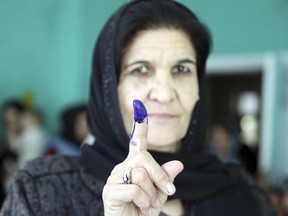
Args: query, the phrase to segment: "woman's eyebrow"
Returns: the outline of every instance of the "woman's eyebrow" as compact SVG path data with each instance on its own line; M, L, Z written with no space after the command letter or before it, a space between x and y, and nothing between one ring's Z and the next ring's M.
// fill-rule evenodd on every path
M124 66L124 69L126 69L131 66L138 64L149 64L149 62L144 60L138 60L140 61L136 61L131 63ZM177 62L179 64L189 63L192 64L196 65L196 62L193 60L186 58L188 59L182 59Z
M148 61L140 60L138 61L136 61L131 63L124 66L124 70L125 69L131 66L138 64L149 64L149 62Z
M190 63L196 65L196 61L189 59L182 59L177 62L179 64Z

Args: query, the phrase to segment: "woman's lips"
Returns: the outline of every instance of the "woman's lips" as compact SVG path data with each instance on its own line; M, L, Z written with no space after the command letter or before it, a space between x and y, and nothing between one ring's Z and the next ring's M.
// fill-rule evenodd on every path
M148 121L151 120L164 121L173 119L179 116L175 114L165 113L149 113L148 116Z

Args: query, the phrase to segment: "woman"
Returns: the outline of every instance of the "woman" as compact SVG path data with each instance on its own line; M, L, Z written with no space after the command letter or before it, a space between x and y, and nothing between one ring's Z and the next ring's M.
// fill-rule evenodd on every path
M125 5L113 14L101 32L94 51L90 98L88 108L88 122L91 135L86 140L82 148L80 163L76 157L57 157L38 160L28 164L26 169L19 172L2 211L3 216L21 211L25 215L36 215L40 212L44 215L190 215L237 215L273 215L273 209L266 196L261 192L244 176L239 168L221 164L217 158L203 153L202 148L205 131L205 100L204 95L205 65L210 47L210 38L207 30L190 10L176 2L168 0L133 1ZM142 123L133 122L132 101L139 98L145 105L149 115ZM132 128L131 141L129 137Z
M210 152L217 155L222 162L240 162L240 150L241 145L240 140L240 132L237 127L237 126L234 122L234 121L226 117L221 117L215 121L211 127L210 138L209 144Z

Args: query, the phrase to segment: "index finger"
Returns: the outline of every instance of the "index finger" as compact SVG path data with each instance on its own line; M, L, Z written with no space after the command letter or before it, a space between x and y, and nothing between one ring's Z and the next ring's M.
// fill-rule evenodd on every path
M143 103L139 100L134 100L133 102L134 116L134 122L132 130L130 136L129 151L129 155L137 153L141 151L146 151L147 149L147 143L148 123L148 116L147 111Z

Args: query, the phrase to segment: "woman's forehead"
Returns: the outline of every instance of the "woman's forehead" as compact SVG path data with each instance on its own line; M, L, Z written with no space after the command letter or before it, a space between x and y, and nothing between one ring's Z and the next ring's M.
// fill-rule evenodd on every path
M148 30L139 32L137 35L126 48L124 54L127 57L137 58L137 56L145 57L146 58L150 58L160 53L165 54L173 53L175 55L183 55L183 57L189 56L193 58L195 55L195 51L191 42L187 36L184 32L178 30L164 29L160 29L158 30Z
M139 47L141 48L141 44L145 43L162 45L158 43L160 42L165 43L165 45L169 47L167 43L170 42L179 44L186 43L191 44L192 46L192 42L189 39L188 35L183 31L175 29L161 28L159 29L151 29L147 30L139 31L129 44L127 48L132 46L131 45L135 46L135 44Z

